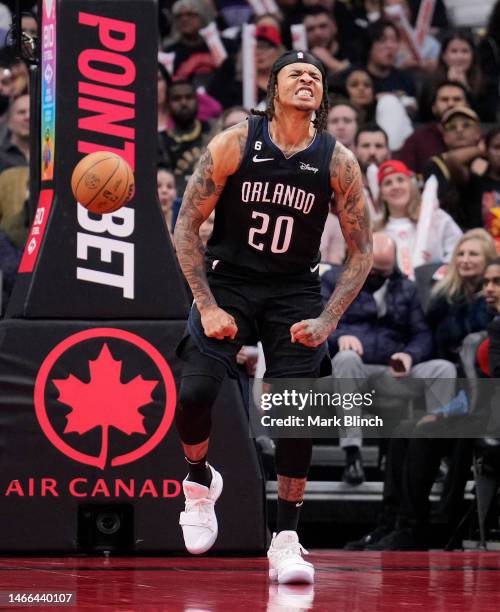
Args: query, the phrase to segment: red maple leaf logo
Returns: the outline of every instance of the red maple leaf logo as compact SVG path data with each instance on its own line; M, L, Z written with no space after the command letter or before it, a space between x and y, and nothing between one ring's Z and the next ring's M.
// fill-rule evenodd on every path
M66 379L52 379L59 393L58 401L72 407L72 412L67 415L67 424L63 433L75 432L82 435L97 427L102 427L102 444L99 459L99 467L104 468L107 460L109 428L114 427L128 435L134 433L147 434L143 422L145 417L139 412L139 408L152 402L151 394L159 381L144 380L140 374L126 384L120 381L122 362L114 359L105 342L96 360L89 360L90 382L85 384L71 373Z

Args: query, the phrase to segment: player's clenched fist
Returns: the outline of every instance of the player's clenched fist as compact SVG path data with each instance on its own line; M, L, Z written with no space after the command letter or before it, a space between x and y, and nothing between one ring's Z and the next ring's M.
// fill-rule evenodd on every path
M238 328L234 318L224 310L214 305L203 309L200 313L201 317L201 322L206 336L211 338L220 339L227 338L234 339L238 331Z
M320 318L311 319L303 320L291 326L290 330L292 343L297 342L309 347L315 347L320 345L327 340L328 336L332 330L331 326L325 321Z

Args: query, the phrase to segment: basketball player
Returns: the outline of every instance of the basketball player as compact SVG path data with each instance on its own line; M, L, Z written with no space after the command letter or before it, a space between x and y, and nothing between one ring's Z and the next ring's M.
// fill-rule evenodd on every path
M180 518L187 550L197 555L206 551L215 543L218 527L213 505L222 492L222 476L206 462L211 424L211 409L226 371L235 371L235 357L242 345L262 340L268 377L316 378L325 371L322 367L328 361L326 339L365 281L372 263L369 221L364 202L361 174L354 156L325 131L328 108L324 87L325 73L323 65L311 54L297 51L284 53L274 64L268 87L266 111L216 136L208 146L188 184L175 230L175 242L180 264L193 293L194 303L179 353L184 362L176 420L189 470L183 485L187 505ZM276 462L278 478L278 507L277 530L268 553L271 578L281 582L313 582L315 568L303 559L296 531L312 452L311 439L277 439ZM326 307L322 307L318 269L320 240L333 193L349 256L343 274ZM214 230L205 253L198 234L200 226L215 208Z

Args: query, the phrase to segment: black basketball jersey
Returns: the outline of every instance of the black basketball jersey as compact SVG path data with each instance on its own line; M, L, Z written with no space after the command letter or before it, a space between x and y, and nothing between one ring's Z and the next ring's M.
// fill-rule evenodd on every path
M229 177L216 205L214 229L207 246L207 257L210 264L216 259L251 273L279 275L303 273L314 269L319 260L319 246L330 204L331 194L329 166L336 139L326 132L317 133L308 147L286 158L283 152L271 139L268 118L251 116L248 121L248 137L242 161L237 172Z

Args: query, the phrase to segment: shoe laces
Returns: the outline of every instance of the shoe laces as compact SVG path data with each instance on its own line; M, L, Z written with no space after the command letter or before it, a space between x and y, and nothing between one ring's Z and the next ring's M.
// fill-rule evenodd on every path
M307 555L310 553L298 542L296 543L289 543L286 547L280 548L276 548L272 551L277 554L281 557L290 556L296 556Z

